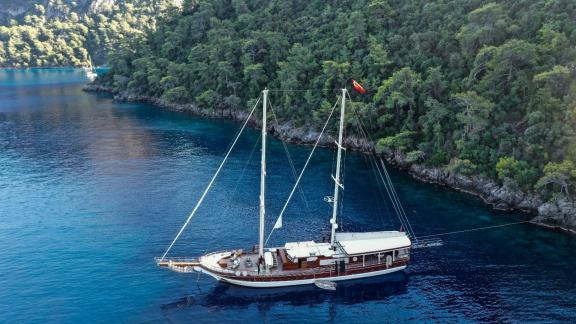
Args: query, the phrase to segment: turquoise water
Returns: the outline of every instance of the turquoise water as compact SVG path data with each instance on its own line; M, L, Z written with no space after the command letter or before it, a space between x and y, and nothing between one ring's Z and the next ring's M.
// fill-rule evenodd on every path
M536 321L576 321L576 240L571 236L526 225L520 225L445 237L445 247L414 252L412 264L404 274L340 285L336 293L307 287L262 291L228 286L196 274L178 274L155 267L153 258L162 254L196 202L238 128L236 123L198 118L139 104L114 103L109 96L84 93L80 90L85 81L80 70L0 70L0 322L268 322L312 322L481 321L515 322ZM174 254L196 256L208 250L251 246L257 242L259 166L258 132L250 129L243 137L214 188L174 250ZM436 186L422 184L393 169L391 175L417 234L425 235L527 219L526 214L494 212L472 197ZM298 192L284 219L285 227L272 236L272 245L289 240L320 239L327 229L330 210L322 198L330 193L333 150L323 149L313 160L303 186L307 205ZM348 153L347 160L342 227L346 230L379 230L400 228L398 223L381 200L372 174L361 155ZM271 139L268 174L268 213L276 216L291 188L291 173L280 142ZM288 146L298 169L303 165L310 147ZM270 229L274 221L271 216L267 223Z

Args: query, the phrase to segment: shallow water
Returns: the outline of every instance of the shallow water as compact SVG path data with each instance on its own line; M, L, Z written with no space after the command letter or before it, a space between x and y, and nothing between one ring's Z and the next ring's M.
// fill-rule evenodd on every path
M0 322L224 322L267 321L296 322L306 320L319 322L472 321L576 321L576 241L574 237L524 224L444 237L445 246L413 253L413 261L405 273L339 285L337 292L322 291L312 286L262 291L228 286L195 274L178 274L155 267L153 258L162 254L196 202L238 128L238 123L202 119L141 104L114 103L109 96L82 93L83 75L79 70L58 69L54 70L0 70ZM196 256L208 250L251 246L257 242L259 171L258 131L248 129L192 224L175 246L172 254ZM417 235L425 235L500 224L528 218L526 214L494 212L470 196L413 180L405 174L391 169L391 175ZM320 239L327 229L330 210L323 197L330 194L333 150L321 149L313 160L302 186L306 202L298 192L284 219L284 228L274 233L271 244L281 244L286 240ZM349 153L347 157L342 226L343 230L374 230L399 229L399 223L379 196L376 183L362 155ZM294 181L280 141L271 140L268 173L268 229L272 226ZM303 165L310 147L288 145L297 169Z

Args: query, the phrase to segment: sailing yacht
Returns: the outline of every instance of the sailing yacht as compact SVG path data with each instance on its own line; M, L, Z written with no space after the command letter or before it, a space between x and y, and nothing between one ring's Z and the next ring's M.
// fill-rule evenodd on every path
M409 263L412 244L410 234L403 231L347 232L338 231L340 193L343 189L342 170L343 137L347 90L341 88L341 96L333 107L331 116L340 100L340 114L338 139L335 143L337 150L336 170L332 178L334 182L333 196L325 198L332 206L332 214L329 221L331 233L329 242L303 241L285 243L283 246L267 247L264 240L266 209L265 203L266 185L266 147L268 90L262 91L262 138L259 213L259 243L251 250L237 249L208 253L198 258L173 258L166 256L198 208L226 160L241 132L240 131L217 171L186 222L162 257L156 259L157 265L179 272L200 272L208 275L219 281L241 286L261 288L314 284L321 288L334 290L336 281L349 280L382 275L404 270ZM309 157L293 188L289 198L275 224L274 229L282 228L282 215L311 157ZM310 156L312 155L328 123L327 120L324 128L320 134ZM396 201L395 209L398 205L397 196L389 196Z
M89 81L94 81L98 75L97 74L95 69L92 63L90 55L88 55L88 66L83 67L83 69Z

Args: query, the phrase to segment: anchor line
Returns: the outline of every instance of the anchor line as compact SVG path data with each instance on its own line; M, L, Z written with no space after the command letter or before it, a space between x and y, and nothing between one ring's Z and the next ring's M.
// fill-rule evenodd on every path
M449 235L478 231L488 229L503 227L521 224L528 223L532 222L529 219L528 221L524 221L508 223L504 224L490 226L475 228L456 231L442 233L430 235L423 236L419 236L419 239L433 238L441 236L445 236Z

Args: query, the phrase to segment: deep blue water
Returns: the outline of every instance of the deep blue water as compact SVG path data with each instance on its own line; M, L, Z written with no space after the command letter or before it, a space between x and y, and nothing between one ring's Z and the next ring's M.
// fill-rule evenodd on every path
M336 292L323 291L311 286L263 291L228 286L194 274L179 274L155 267L153 258L162 254L196 202L238 128L238 123L202 119L141 104L114 103L109 96L82 93L83 75L79 70L0 70L0 322L214 322L313 322L482 321L576 321L576 238L524 224L445 237L443 247L414 252L412 265L403 274L340 285ZM251 246L257 242L259 171L258 131L248 129L192 224L174 248L173 254L195 256L210 250ZM528 218L526 214L493 212L471 196L414 181L402 172L390 171L416 233L425 235L500 224ZM313 161L303 185L308 207L298 192L285 218L285 227L273 235L272 244L290 240L321 239L331 213L322 198L330 193L333 150L321 149ZM346 230L380 230L400 228L379 196L376 182L362 155L348 153L342 226ZM277 215L291 188L292 176L280 142L271 139L268 174L268 215ZM310 147L288 145L298 170L303 164ZM270 228L274 221L271 216L267 223Z

